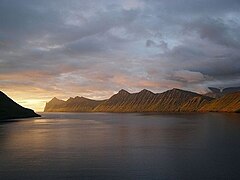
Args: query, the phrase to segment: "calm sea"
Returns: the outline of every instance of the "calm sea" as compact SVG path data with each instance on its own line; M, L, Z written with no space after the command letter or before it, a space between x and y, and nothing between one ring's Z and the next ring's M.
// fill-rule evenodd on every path
M31 179L35 180L40 179L46 180L59 179L131 179L135 180L142 179L216 179L240 179L240 114L232 114L210 113L202 114L192 113L188 114L184 113L180 114L154 114L82 113L43 113L41 118L24 119L14 122L0 123L0 179Z

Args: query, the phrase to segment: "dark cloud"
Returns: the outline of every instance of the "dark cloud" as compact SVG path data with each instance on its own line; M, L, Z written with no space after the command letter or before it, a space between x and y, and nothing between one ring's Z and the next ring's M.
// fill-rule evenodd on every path
M191 34L191 31L196 31L202 39L206 39L215 43L223 46L235 48L239 48L240 46L240 35L239 28L240 28L239 24L233 21L224 22L224 20L219 18L217 19L205 18L207 19L200 19L191 23L187 25L187 27Z

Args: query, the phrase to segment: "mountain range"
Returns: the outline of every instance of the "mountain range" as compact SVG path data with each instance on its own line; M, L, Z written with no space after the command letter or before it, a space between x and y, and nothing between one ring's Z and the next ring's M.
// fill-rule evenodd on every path
M4 93L0 91L0 120L11 119L21 118L36 117L40 117L40 115L36 114L33 110L25 108L21 106L15 102L5 94Z
M47 112L87 112L91 111L96 107L102 103L106 101L102 100L93 100L86 98L76 96L78 97L72 98L70 98L66 101L60 100L55 97L49 102L47 103L46 104L44 111Z
M240 87L229 87L221 89L219 88L212 87L208 87L208 89L211 91L207 93L204 95L209 96L214 98L218 98L230 93L238 92L240 91Z
M154 93L150 91L145 89L137 93L130 93L127 91L122 89L116 94L106 100L94 100L81 97L70 98L66 101L61 100L54 98L46 104L44 111L47 112L208 112L212 111L221 112L240 112L240 92L228 93L218 98L215 98L189 91L174 88L174 89L169 90L162 93Z

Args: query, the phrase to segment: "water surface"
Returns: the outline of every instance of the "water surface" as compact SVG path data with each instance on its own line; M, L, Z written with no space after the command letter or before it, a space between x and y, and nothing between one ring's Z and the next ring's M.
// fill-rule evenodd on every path
M0 179L112 179L221 179L240 179L240 114L226 114L216 113L196 114L198 113L162 114L92 113L43 113L41 118L24 119L10 123L4 123L0 124Z

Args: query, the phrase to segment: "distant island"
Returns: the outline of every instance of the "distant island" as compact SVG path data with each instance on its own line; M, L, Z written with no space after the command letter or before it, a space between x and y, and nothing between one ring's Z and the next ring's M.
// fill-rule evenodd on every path
M204 95L189 91L174 88L174 89L169 90L162 93L154 93L150 91L145 89L137 93L130 93L127 91L122 89L116 94L106 100L94 100L83 97L70 98L66 101L60 100L55 97L47 103L45 107L44 112L240 112L240 93L239 88L228 88L225 92L221 91L216 88L211 93Z
M41 116L37 114L32 110L27 108L25 108L21 106L15 102L5 94L4 93L0 91L0 120L13 119L22 118L39 117Z

